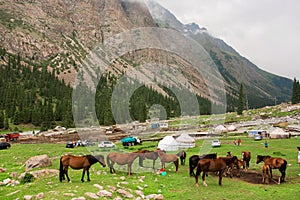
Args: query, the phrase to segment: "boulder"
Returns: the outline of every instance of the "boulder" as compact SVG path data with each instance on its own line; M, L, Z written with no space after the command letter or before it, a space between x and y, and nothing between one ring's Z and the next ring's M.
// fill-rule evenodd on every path
M35 168L42 167L46 167L51 166L51 161L49 157L47 156L49 155L38 155L40 156L35 156L28 159L25 163L25 171L29 171Z

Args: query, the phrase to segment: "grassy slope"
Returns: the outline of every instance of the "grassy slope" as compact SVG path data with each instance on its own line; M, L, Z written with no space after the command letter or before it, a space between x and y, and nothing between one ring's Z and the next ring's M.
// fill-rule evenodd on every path
M243 141L242 146L232 146L233 137L229 139L221 139L222 147L213 149L210 152L217 152L219 156L226 155L226 151L231 151L236 155L240 156L242 150L250 150L252 154L250 169L256 169L260 171L261 165L255 165L255 158L257 154L268 154L275 156L272 152L279 152L284 155L290 165L287 170L287 182L281 185L255 185L244 182L236 178L231 179L224 178L222 187L218 186L216 177L210 176L206 179L209 186L206 188L200 185L197 189L194 185L195 179L188 176L188 166L179 167L179 173L175 174L173 165L167 165L167 176L164 177L148 172L137 173L128 179L125 173L118 171L116 176L109 174L109 168L103 168L97 164L91 168L91 182L80 183L81 171L70 170L71 183L60 183L57 177L45 177L28 184L12 187L0 186L0 195L1 199L10 199L23 198L23 196L28 194L35 195L41 192L45 192L45 199L72 199L62 194L67 193L74 193L77 197L84 196L84 192L97 192L98 190L92 185L96 183L104 186L106 190L108 185L116 186L117 182L121 182L119 176L126 176L126 181L130 183L127 187L136 190L138 185L141 186L148 185L144 190L144 194L158 193L159 189L166 199L263 199L267 198L278 199L295 199L299 193L300 178L296 175L300 172L300 167L297 166L297 151L295 147L299 145L300 140L296 138L269 141L270 149L266 153L263 146L263 141L254 141L249 138L242 138ZM86 148L66 149L64 144L14 144L11 149L0 151L1 156L0 159L1 167L6 168L6 172L0 174L0 181L8 177L11 172L16 171L20 173L24 171L23 165L28 158L35 155L48 154L52 159L53 165L49 168L58 169L59 165L59 157L63 154L68 153L72 153L77 155L90 153ZM194 154L198 154L203 141L199 140L196 148L187 150L188 157ZM145 182L139 182L138 176L145 175ZM8 196L5 195L18 190L21 190L14 195ZM145 166L151 166L151 161L145 161ZM145 142L144 146L150 146L155 143ZM104 171L108 173L97 175L98 171ZM134 171L142 171L137 166ZM274 170L274 174L279 175L278 170ZM136 150L140 146L134 148L131 150ZM113 196L118 196L115 192ZM157 166L159 168L159 160ZM101 152L104 154L108 152Z

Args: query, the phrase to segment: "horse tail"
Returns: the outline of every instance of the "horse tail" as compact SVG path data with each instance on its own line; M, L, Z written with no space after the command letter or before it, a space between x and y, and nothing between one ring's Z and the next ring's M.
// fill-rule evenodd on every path
M64 175L63 165L62 161L62 157L60 158L60 162L59 175L59 181L62 182Z

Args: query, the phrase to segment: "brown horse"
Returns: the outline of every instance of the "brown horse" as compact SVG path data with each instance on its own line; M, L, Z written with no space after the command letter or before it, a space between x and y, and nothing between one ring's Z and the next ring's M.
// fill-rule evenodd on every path
M184 166L185 165L186 153L184 150L182 150L176 154L180 159L181 166L182 164Z
M217 157L217 153L213 153L211 154L203 154L202 156L196 155L191 156L189 159L189 172L191 177L194 176L195 176L194 169L196 168L199 161L200 160L205 158L209 159L207 158L212 159L216 159Z
M167 154L161 150L160 149L156 149L155 152L157 152L159 157L162 164L162 168L165 169L165 163L169 163L172 162L174 163L176 168L176 172L178 172L178 156L175 154Z
M83 169L81 181L84 182L84 180L85 170L87 173L88 181L90 181L89 173L89 169L91 166L92 165L98 162L104 167L106 166L104 159L105 158L101 155L95 156L89 155L81 156L65 155L61 157L60 162L60 168L59 179L61 183L63 179L64 180L65 180L65 176L63 175L66 175L68 181L70 181L70 179L68 175L68 169L69 165L72 169L78 170L79 169Z
M270 166L265 164L262 166L262 183L269 183L270 178L269 174L270 170Z
M221 187L222 183L222 175L224 172L226 168L226 163L223 158L211 159L205 159L207 158L199 160L199 161L197 165L197 169L195 177L196 181L196 185L198 188L198 178L202 171L202 177L203 185L206 186L207 186L206 182L205 181L205 176L207 172L217 172L219 177L219 184Z
M145 150L140 150L133 153L140 153L143 155L139 157L139 164L141 167L145 167L143 165L143 161L145 158L153 160L153 170L155 166L155 162L158 158L158 153L153 151Z
M242 159L241 160L246 162L246 166L244 166L244 170L245 168L247 172L248 169L250 164L251 156L251 152L247 151L242 151Z
M137 157L142 156L142 154L140 153L124 153L112 152L107 155L107 163L110 168L110 173L116 173L114 168L113 167L114 163L117 163L119 165L128 165L128 174L130 177L132 169L132 164Z
M278 185L279 184L282 182L284 182L285 176L286 175L287 161L285 159L281 158L273 158L270 156L265 156L257 155L257 159L256 164L257 164L263 161L265 163L263 164L269 165L270 169L270 177L272 180L272 169L279 169L280 173L281 171L281 176L278 181Z

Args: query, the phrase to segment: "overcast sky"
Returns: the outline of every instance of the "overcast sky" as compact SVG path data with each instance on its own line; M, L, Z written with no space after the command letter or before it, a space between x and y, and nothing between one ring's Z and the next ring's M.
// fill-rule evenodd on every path
M156 0L163 6L172 12L181 22L186 23L196 22L201 27L206 27L213 36L223 39L228 44L259 67L269 72L292 79L296 77L298 81L300 77L300 1L296 0L217 0Z

